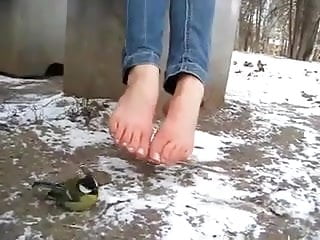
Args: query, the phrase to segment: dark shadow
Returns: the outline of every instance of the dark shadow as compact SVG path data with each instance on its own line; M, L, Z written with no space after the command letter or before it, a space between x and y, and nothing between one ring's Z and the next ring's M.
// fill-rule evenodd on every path
M43 74L35 75L30 74L26 75L18 75L11 73L0 71L0 75L1 75L12 78L27 79L46 79L51 77L62 76L64 75L64 64L55 62L49 65L46 70Z

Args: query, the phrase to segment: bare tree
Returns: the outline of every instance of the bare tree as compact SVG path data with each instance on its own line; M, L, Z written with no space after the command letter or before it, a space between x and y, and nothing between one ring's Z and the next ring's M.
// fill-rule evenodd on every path
M315 53L314 48L316 44L320 19L320 0L242 0L242 4L239 22L238 50L247 51L255 51L253 52L265 51L269 45L269 39L276 40L277 44L281 44L279 54L297 59L306 60L312 57Z
M305 1L304 2L304 6L302 28L300 39L299 50L298 50L296 58L302 60L308 60L310 57L312 53L317 35L319 26L320 18L320 1L318 0L307 0Z

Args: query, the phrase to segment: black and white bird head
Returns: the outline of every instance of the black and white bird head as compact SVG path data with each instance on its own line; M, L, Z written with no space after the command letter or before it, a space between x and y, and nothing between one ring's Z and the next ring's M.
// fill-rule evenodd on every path
M83 193L84 194L97 194L98 192L98 184L94 177L91 175L87 175L83 178L82 178L78 181L78 185L79 191Z

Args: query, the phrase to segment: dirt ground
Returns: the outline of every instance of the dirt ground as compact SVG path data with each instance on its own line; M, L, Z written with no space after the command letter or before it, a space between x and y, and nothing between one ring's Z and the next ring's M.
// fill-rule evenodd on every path
M207 201L208 207L221 204L254 214L255 223L247 229L236 231L237 227L227 226L223 229L224 236L203 232L203 239L245 239L276 240L319 239L320 220L319 205L320 174L319 169L319 152L313 160L305 157L304 149L309 143L302 129L295 124L284 126L270 125L258 128L266 123L255 116L257 110L236 101L229 100L224 107L212 116L201 119L198 130L218 137L232 134L233 139L243 139L242 143L235 146L226 140L220 150L224 156L213 161L205 160L168 169L161 166L156 167L139 162L113 145L105 125L109 103L94 102L86 103L80 101L78 106L57 118L53 119L40 109L35 107L28 116L26 109L44 99L49 99L61 92L61 79L53 79L48 81L38 82L10 83L0 82L0 144L0 239L6 240L23 239L31 240L40 239L55 239L59 240L84 239L161 239L163 233L160 229L170 230L174 223L167 223L163 216L171 214L163 205L156 206L152 205L153 199L165 197L174 201L172 186L178 185L185 188L197 186L196 178L214 186L215 176L226 176L232 183L232 187L239 191L248 192L234 200L226 200L218 195L216 200L203 196ZM38 199L30 190L31 183L37 179L60 181L77 172L82 162L94 170L102 183L103 198L93 210L83 213L67 213L56 207ZM313 201L314 208L309 211L307 215L292 214L288 209L292 209L296 213L293 202L283 202L272 197L274 193L289 190L297 191L300 189L305 190L300 193L307 196L301 203L302 209L304 201ZM280 179L284 174L279 166L281 159L295 159L297 164L301 160L310 181L293 177ZM291 105L281 105L282 114L290 117L293 122L300 122L313 129L319 134L317 143L312 143L312 149L319 149L320 116L310 118L291 114L295 107ZM82 135L74 135L76 126L81 126L82 131L95 136L101 136L102 141L97 142L94 138L91 143L73 146L72 138L82 138ZM134 191L135 201L108 209L107 204L118 199L126 200ZM192 218L191 214L186 217L195 229L207 220L201 217L201 212ZM230 221L235 224L244 220L235 212ZM83 105L91 106L92 111L88 116L83 110ZM150 197L150 203L139 207L139 199L147 204ZM70 125L64 125L64 118L70 119ZM173 185L160 184L160 188L156 183L162 183L166 181ZM289 162L281 163L282 167L290 166ZM258 227L262 229L258 235L254 234ZM133 204L138 206L125 213ZM195 146L199 151L207 147ZM278 159L274 157L271 153L277 153ZM114 195L108 199L107 193ZM64 137L68 133L71 137ZM66 102L64 108L70 103Z

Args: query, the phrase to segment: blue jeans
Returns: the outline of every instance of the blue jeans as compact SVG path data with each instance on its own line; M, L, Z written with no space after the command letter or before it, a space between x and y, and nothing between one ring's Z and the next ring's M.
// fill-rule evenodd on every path
M126 0L126 18L125 45L123 51L123 83L127 83L128 73L133 66L144 64L153 64L160 68L160 61L162 50L162 37L165 24L165 13L169 7L170 35L169 52L165 76L164 88L168 93L173 94L175 90L177 82L181 73L191 74L196 77L203 83L207 81L209 57L211 44L212 32L212 26L214 14L215 0Z

